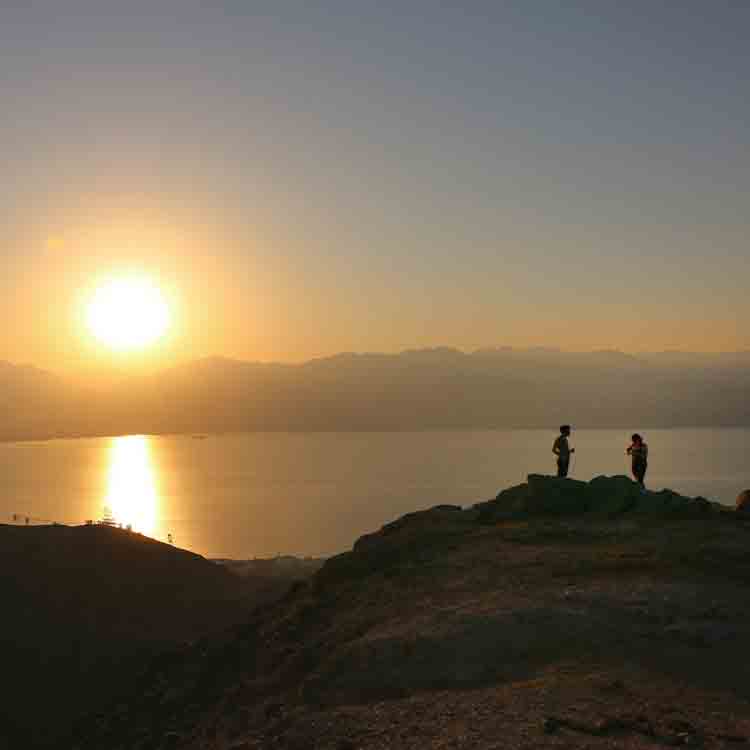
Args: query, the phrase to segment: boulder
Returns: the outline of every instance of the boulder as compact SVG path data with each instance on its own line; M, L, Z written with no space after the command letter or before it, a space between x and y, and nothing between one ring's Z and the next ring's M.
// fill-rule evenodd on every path
M590 502L592 512L608 516L615 516L632 510L642 497L639 486L628 477L623 475L609 476L598 476L591 480L588 486L591 497Z
M750 515L750 489L746 489L740 493L737 497L736 502L736 510L739 512Z
M475 508L478 512L478 522L483 523L493 523L505 519L510 519L523 514L525 510L527 500L531 491L528 483L516 485L500 492L493 500L477 504Z
M410 513L382 527L379 531L362 536L354 544L352 550L329 558L315 577L315 586L320 587L346 579L352 580L378 573L389 573L410 565L420 565L442 553L452 538L461 536L476 523L478 514L474 512L467 513L458 505L439 505L426 510Z
M687 498L685 498L673 491L665 488L657 492L644 493L634 509L638 513L661 515L666 515L686 509Z
M577 480L532 474L527 477L528 486L530 491L525 503L524 511L529 515L579 515L588 511L590 503L588 483Z
M428 530L441 529L447 525L466 522L464 510L458 505L441 504L428 509L409 513L383 526L379 531L364 535L354 542L353 549L359 551L381 544L384 538L398 534L406 530Z
M477 513L477 520L481 523L493 523L501 521L534 516L552 516L575 515L585 513L588 508L587 486L585 482L542 475L533 474L528 476L526 483L509 488L500 492L494 500L478 504L474 508Z

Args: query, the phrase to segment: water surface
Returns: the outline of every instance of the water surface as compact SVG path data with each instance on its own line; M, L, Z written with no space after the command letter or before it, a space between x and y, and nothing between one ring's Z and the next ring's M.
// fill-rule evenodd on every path
M439 503L468 504L493 497L500 489L523 481L529 472L554 472L553 431L520 430L508 431L384 433L259 433L212 436L138 436L0 444L0 521L37 523L43 520L78 523L102 518L106 506L118 522L166 541L170 534L177 545L211 556L249 557L279 554L324 555L347 549L358 536L374 529L404 513ZM644 433L650 447L649 487L668 487L689 495L702 495L731 505L740 490L750 487L750 429L703 429L695 430L652 430ZM631 430L575 430L570 444L577 448L571 475L585 480L599 474L627 473L629 466L624 452Z

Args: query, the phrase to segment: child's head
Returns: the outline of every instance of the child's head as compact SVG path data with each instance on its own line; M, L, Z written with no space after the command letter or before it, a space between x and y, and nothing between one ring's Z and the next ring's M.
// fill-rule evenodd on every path
M571 426L566 424L567 425L561 425L559 429L562 436L569 436L571 431Z
M631 436L632 443L635 444L640 445L643 441L642 437L638 434L636 433Z

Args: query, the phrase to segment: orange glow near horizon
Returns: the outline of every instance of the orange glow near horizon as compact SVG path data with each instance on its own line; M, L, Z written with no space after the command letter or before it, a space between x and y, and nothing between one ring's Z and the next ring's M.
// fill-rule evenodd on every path
M151 454L150 438L141 434L112 438L108 460L107 487L104 504L108 508L116 522L125 526L131 526L133 530L153 537L156 533L159 498L159 494L154 465Z
M171 319L171 311L160 289L147 278L124 277L111 280L98 287L87 305L86 322L89 330L98 341L114 351L121 352L144 349L162 338L170 327Z

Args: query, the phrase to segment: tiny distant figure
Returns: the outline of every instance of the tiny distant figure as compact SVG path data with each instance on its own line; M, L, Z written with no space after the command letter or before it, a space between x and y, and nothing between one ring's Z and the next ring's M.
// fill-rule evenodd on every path
M168 533L168 542L169 544L173 544L173 537L171 533Z
M640 486L641 490L645 492L645 487L644 480L648 465L648 446L640 435L636 433L631 436L631 444L627 449L626 454L631 456L632 460L632 474Z
M571 431L570 425L562 425L560 428L560 434L554 442L552 451L557 457L557 476L564 478L568 476L570 460L570 455L575 452L575 449L569 447L568 441Z

